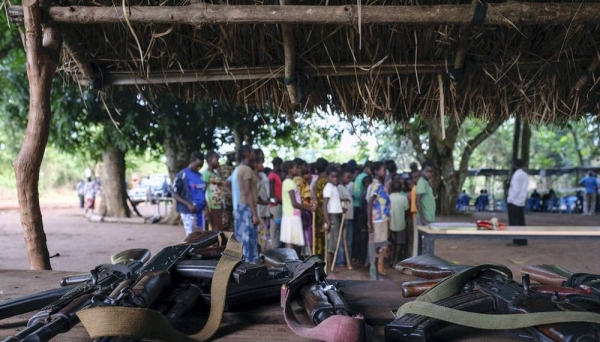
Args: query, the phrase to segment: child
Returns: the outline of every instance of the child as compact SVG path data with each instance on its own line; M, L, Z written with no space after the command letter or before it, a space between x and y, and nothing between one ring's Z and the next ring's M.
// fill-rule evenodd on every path
M294 161L298 167L301 175L296 176L293 180L298 188L302 204L308 205L312 205L312 195L310 187L310 182L312 179L307 163L301 159L297 158ZM312 255L310 247L312 246L312 213L305 210L301 212L301 216L304 233L305 243L305 249L302 254L308 256Z
M385 179L386 173L385 165L379 161L373 164L374 179L367 194L368 204L367 212L368 220L367 220L369 236L369 246L370 276L371 280L377 280L379 274L384 276L387 274L384 270L384 260L387 255L388 237L388 233L390 221L390 201L383 184Z
M360 247L356 249L358 249L362 255L366 256L365 261L364 267L369 267L368 248L368 236L369 238L368 230L367 217L366 213L368 205L367 196L367 192L369 191L372 180L371 176L367 175L361 181L363 189L360 195L360 211L366 215L359 215L359 231L357 235L359 237L357 241L353 243Z
M346 245L348 249L347 253L350 260L345 260L344 241L343 239L336 260L336 267L339 265L345 265L352 260L352 256L351 252L352 248L353 222L354 218L354 207L352 201L352 192L354 188L354 185L352 181L353 171L349 169L344 169L341 173L341 181L338 186L338 190L341 197L343 209L345 216L342 238L346 240Z
M327 167L326 171L327 177L327 183L323 191L324 202L323 200L324 223L323 228L325 232L329 234L327 256L327 266L331 267L332 266L331 262L337 243L341 221L341 217L343 212L338 186L338 169L332 165Z
M402 194L404 181L399 174L392 177L391 184L391 195L390 193L391 213L390 234L391 240L391 251L390 266L393 267L401 260L406 257L405 251L405 247L407 239L406 217L410 207L407 196Z
M282 216L280 236L280 241L285 243L286 248L294 248L294 246L304 246L304 240L302 223L300 214L302 210L314 211L316 206L312 205L302 204L300 198L300 194L298 188L293 180L299 173L298 168L294 162L290 161L286 161L281 165L282 172L287 176L282 184Z

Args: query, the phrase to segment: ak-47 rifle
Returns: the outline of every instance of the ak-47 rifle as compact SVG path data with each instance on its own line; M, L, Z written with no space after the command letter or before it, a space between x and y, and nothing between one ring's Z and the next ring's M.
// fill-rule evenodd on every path
M61 279L61 285L67 285L67 291L59 299L55 299L58 293L64 292L64 288L29 296L12 300L8 303L0 303L0 308L5 309L0 317L6 317L38 309L40 305L47 305L28 321L27 328L15 335L5 338L2 342L27 341L48 341L58 334L68 331L79 322L77 312L84 308L98 305L102 302L114 300L134 282L139 279L147 282L151 280L152 285L159 282L157 278L152 278L147 274L155 269L150 269L149 262L145 264L150 256L150 251L143 249L136 249L118 253L112 256L113 264L102 265L98 266L88 274L82 275L77 275ZM210 232L193 243L175 246L171 246L172 250L186 251L191 253L207 245L211 245L217 242L218 234ZM166 257L178 261L181 255L170 254L162 251L151 260L161 260ZM139 301L149 300L146 293L142 291L135 299ZM154 262L152 268L161 268ZM47 303L50 299L54 299L51 303Z
M420 255L402 261L396 265L396 269L402 273L426 279L404 282L401 286L404 298L415 297L420 295L450 276L465 270L471 267L466 265L458 265L451 262L440 257L431 255ZM592 288L586 284L578 284L575 286L565 285L565 282L572 273L558 266L552 265L542 265L538 266L529 266L522 269L521 274L530 273L531 280L537 281L543 285L531 285L531 288L541 293L548 294L555 294L562 298L571 295L587 295L593 292ZM594 279L598 281L598 287L600 290L600 282L597 278L587 277L587 280L594 283Z
M568 299L564 299L557 295L551 295L537 291L535 287L531 286L528 274L524 275L520 284L512 280L512 274L508 268L502 267L484 267L475 273L463 284L463 288L456 291L456 295L438 300L434 304L467 312L486 314L516 314L546 312L585 311L589 309L589 305L585 306L579 305ZM600 331L600 324L579 322L570 322L533 326L511 330L509 334L516 338L534 341L597 341ZM416 314L405 314L385 327L386 341L426 341L432 339L437 332L451 323L438 319ZM425 264L422 270L437 272L434 266ZM420 266L412 260L412 274ZM565 288L559 286L551 285L558 291ZM440 281L437 286L443 286L448 281ZM447 265L443 265L442 270L448 270ZM435 258L438 265L441 258Z

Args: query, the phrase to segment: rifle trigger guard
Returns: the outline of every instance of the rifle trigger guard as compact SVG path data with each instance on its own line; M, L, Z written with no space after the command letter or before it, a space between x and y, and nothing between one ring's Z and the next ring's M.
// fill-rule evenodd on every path
M98 284L98 273L95 269L90 271L91 279L91 284L94 286Z

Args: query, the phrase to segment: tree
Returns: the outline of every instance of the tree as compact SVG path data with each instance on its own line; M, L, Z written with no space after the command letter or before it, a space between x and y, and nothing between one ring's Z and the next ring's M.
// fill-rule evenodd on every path
M485 122L476 119L468 118L462 119L446 118L445 140L442 136L442 130L438 121L426 122L417 116L412 122L396 127L398 134L405 134L410 138L417 160L421 163L429 159L434 165L434 191L438 194L439 210L440 214L445 215L453 214L456 210L456 199L466 179L470 159L475 149L501 126L502 121ZM458 165L454 161L458 159Z

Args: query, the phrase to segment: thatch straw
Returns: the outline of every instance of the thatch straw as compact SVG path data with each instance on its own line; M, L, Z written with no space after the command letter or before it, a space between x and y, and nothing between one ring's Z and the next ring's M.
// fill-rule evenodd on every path
M575 24L567 26L480 27L462 30L468 40L462 79L457 82L451 80L448 73L453 67L460 40L461 27L453 25L408 26L394 25L368 25L349 27L297 25L294 29L296 39L297 71L310 70L314 65L397 64L409 68L416 63L442 62L448 68L443 73L446 114L456 116L474 115L488 119L503 119L514 113L533 123L568 120L586 113L599 114L600 92L596 76L587 77L579 91L572 91L590 63L598 56L597 46L600 42L600 26ZM160 70L201 70L221 68L225 71L232 68L281 66L285 63L280 25L224 25L220 26L158 25L123 25L83 25L63 28L74 43L71 48L91 65L96 73L124 70L143 75ZM361 115L388 120L406 120L416 112L433 119L439 114L439 92L438 73L419 72L416 68L413 73L381 74L375 67L370 73L352 76L298 77L303 99L298 107L292 105L282 79L266 78L252 80L156 85L149 87L158 93L168 90L189 101L204 97L246 105L269 104L286 113L298 110L332 109L351 115ZM468 4L472 1L412 0L362 1L362 6L403 5ZM189 4L183 0L130 1L128 5L180 6ZM75 74L78 70L72 54L63 54L63 72ZM121 10L121 3L79 0L71 4L115 6L115 10ZM338 5L347 3L339 0L313 1L297 2L302 5ZM248 4L248 1L229 1L228 4Z

